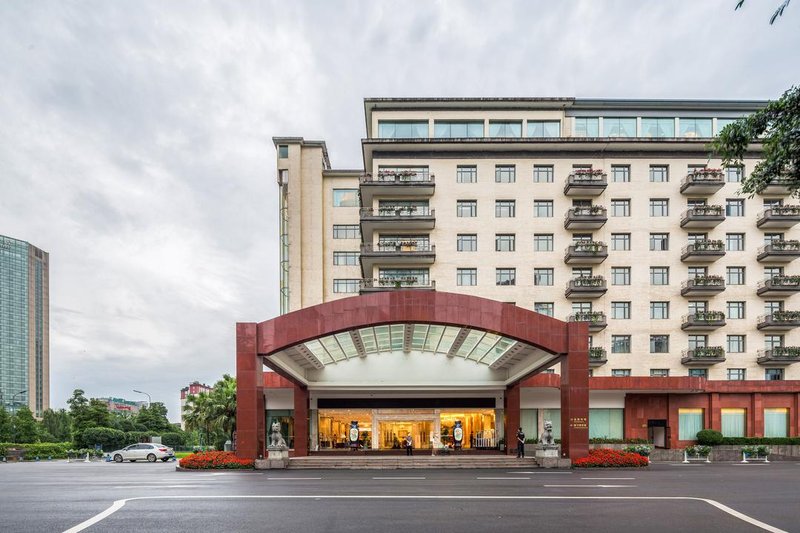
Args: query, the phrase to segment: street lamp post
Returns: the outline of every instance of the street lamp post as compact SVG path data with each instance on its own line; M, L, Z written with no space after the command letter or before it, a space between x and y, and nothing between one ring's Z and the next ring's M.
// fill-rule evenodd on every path
M145 395L148 397L148 408L150 407L151 401L151 396L149 393L138 390L133 390L133 392Z
M27 389L16 393L11 396L11 401L12 409L15 416L16 414L16 402L15 397L26 393ZM12 442L16 442L16 419L14 415L12 418Z

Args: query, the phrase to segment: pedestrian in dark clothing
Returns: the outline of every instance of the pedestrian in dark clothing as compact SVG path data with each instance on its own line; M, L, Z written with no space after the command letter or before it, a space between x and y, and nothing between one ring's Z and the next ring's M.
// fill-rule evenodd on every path
M413 456L413 438L411 434L409 433L406 437L406 455L409 456Z
M525 450L524 451L525 439L525 435L521 426L516 434L517 444L517 458L524 458Z

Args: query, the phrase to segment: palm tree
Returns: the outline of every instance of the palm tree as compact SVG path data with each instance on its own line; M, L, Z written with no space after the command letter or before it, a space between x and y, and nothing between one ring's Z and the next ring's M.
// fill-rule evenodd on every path
M201 440L204 431L206 447L209 443L209 433L213 430L213 425L210 418L211 406L211 400L209 394L204 391L196 395L188 395L184 410L184 420L187 429L201 432Z
M188 430L205 431L206 445L210 440L210 433L222 432L226 437L232 441L236 427L236 379L227 374L215 384L211 391L188 396L184 411L184 420Z

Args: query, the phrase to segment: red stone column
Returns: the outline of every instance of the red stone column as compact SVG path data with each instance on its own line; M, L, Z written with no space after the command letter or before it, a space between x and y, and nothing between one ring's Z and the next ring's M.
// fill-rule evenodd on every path
M266 438L263 385L263 366L261 358L257 353L257 325L253 323L236 323L236 351L237 406L236 425L236 455L243 458L255 459L264 456L265 442Z
M796 393L794 396L794 400L791 413L790 414L790 431L789 436L796 436L800 435L800 393Z
M589 408L588 323L571 322L566 325L568 340L568 355L561 360L561 447L562 455L574 460L588 455L588 431Z
M294 389L294 456L307 456L309 452L309 397L308 388L295 384Z
M753 422L752 430L753 432L753 437L763 437L764 433L764 410L762 397L761 393L753 393L751 403L751 418Z
M512 450L517 450L516 434L521 425L521 399L520 394L521 388L519 382L507 387L504 397L505 429L506 454L511 454Z
M717 431L721 431L721 418L720 397L719 393L708 393L709 405L708 413L709 419L709 424L708 428Z

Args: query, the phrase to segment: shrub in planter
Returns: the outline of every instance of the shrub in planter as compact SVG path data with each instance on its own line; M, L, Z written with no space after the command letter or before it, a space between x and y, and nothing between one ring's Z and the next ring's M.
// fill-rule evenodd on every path
M589 456L577 459L572 463L574 467L584 468L607 467L641 467L648 466L648 459L636 453L632 453L624 451L608 449L595 449L589 451Z
M624 448L625 452L638 454L644 457L649 457L650 453L651 453L652 449L651 447L645 444L637 444Z
M688 446L685 450L689 456L698 457L708 457L712 450L711 446L701 445L696 445L692 446Z
M255 462L251 459L244 459L238 458L233 452L213 451L206 452L197 452L179 460L179 466L188 469L252 469Z
M764 445L753 445L751 446L744 446L740 449L746 457L764 457L768 456L770 452L770 448Z
M708 446L718 445L722 444L724 438L721 432L714 430L709 429L705 429L698 432L696 436L698 443L702 445L710 445Z

